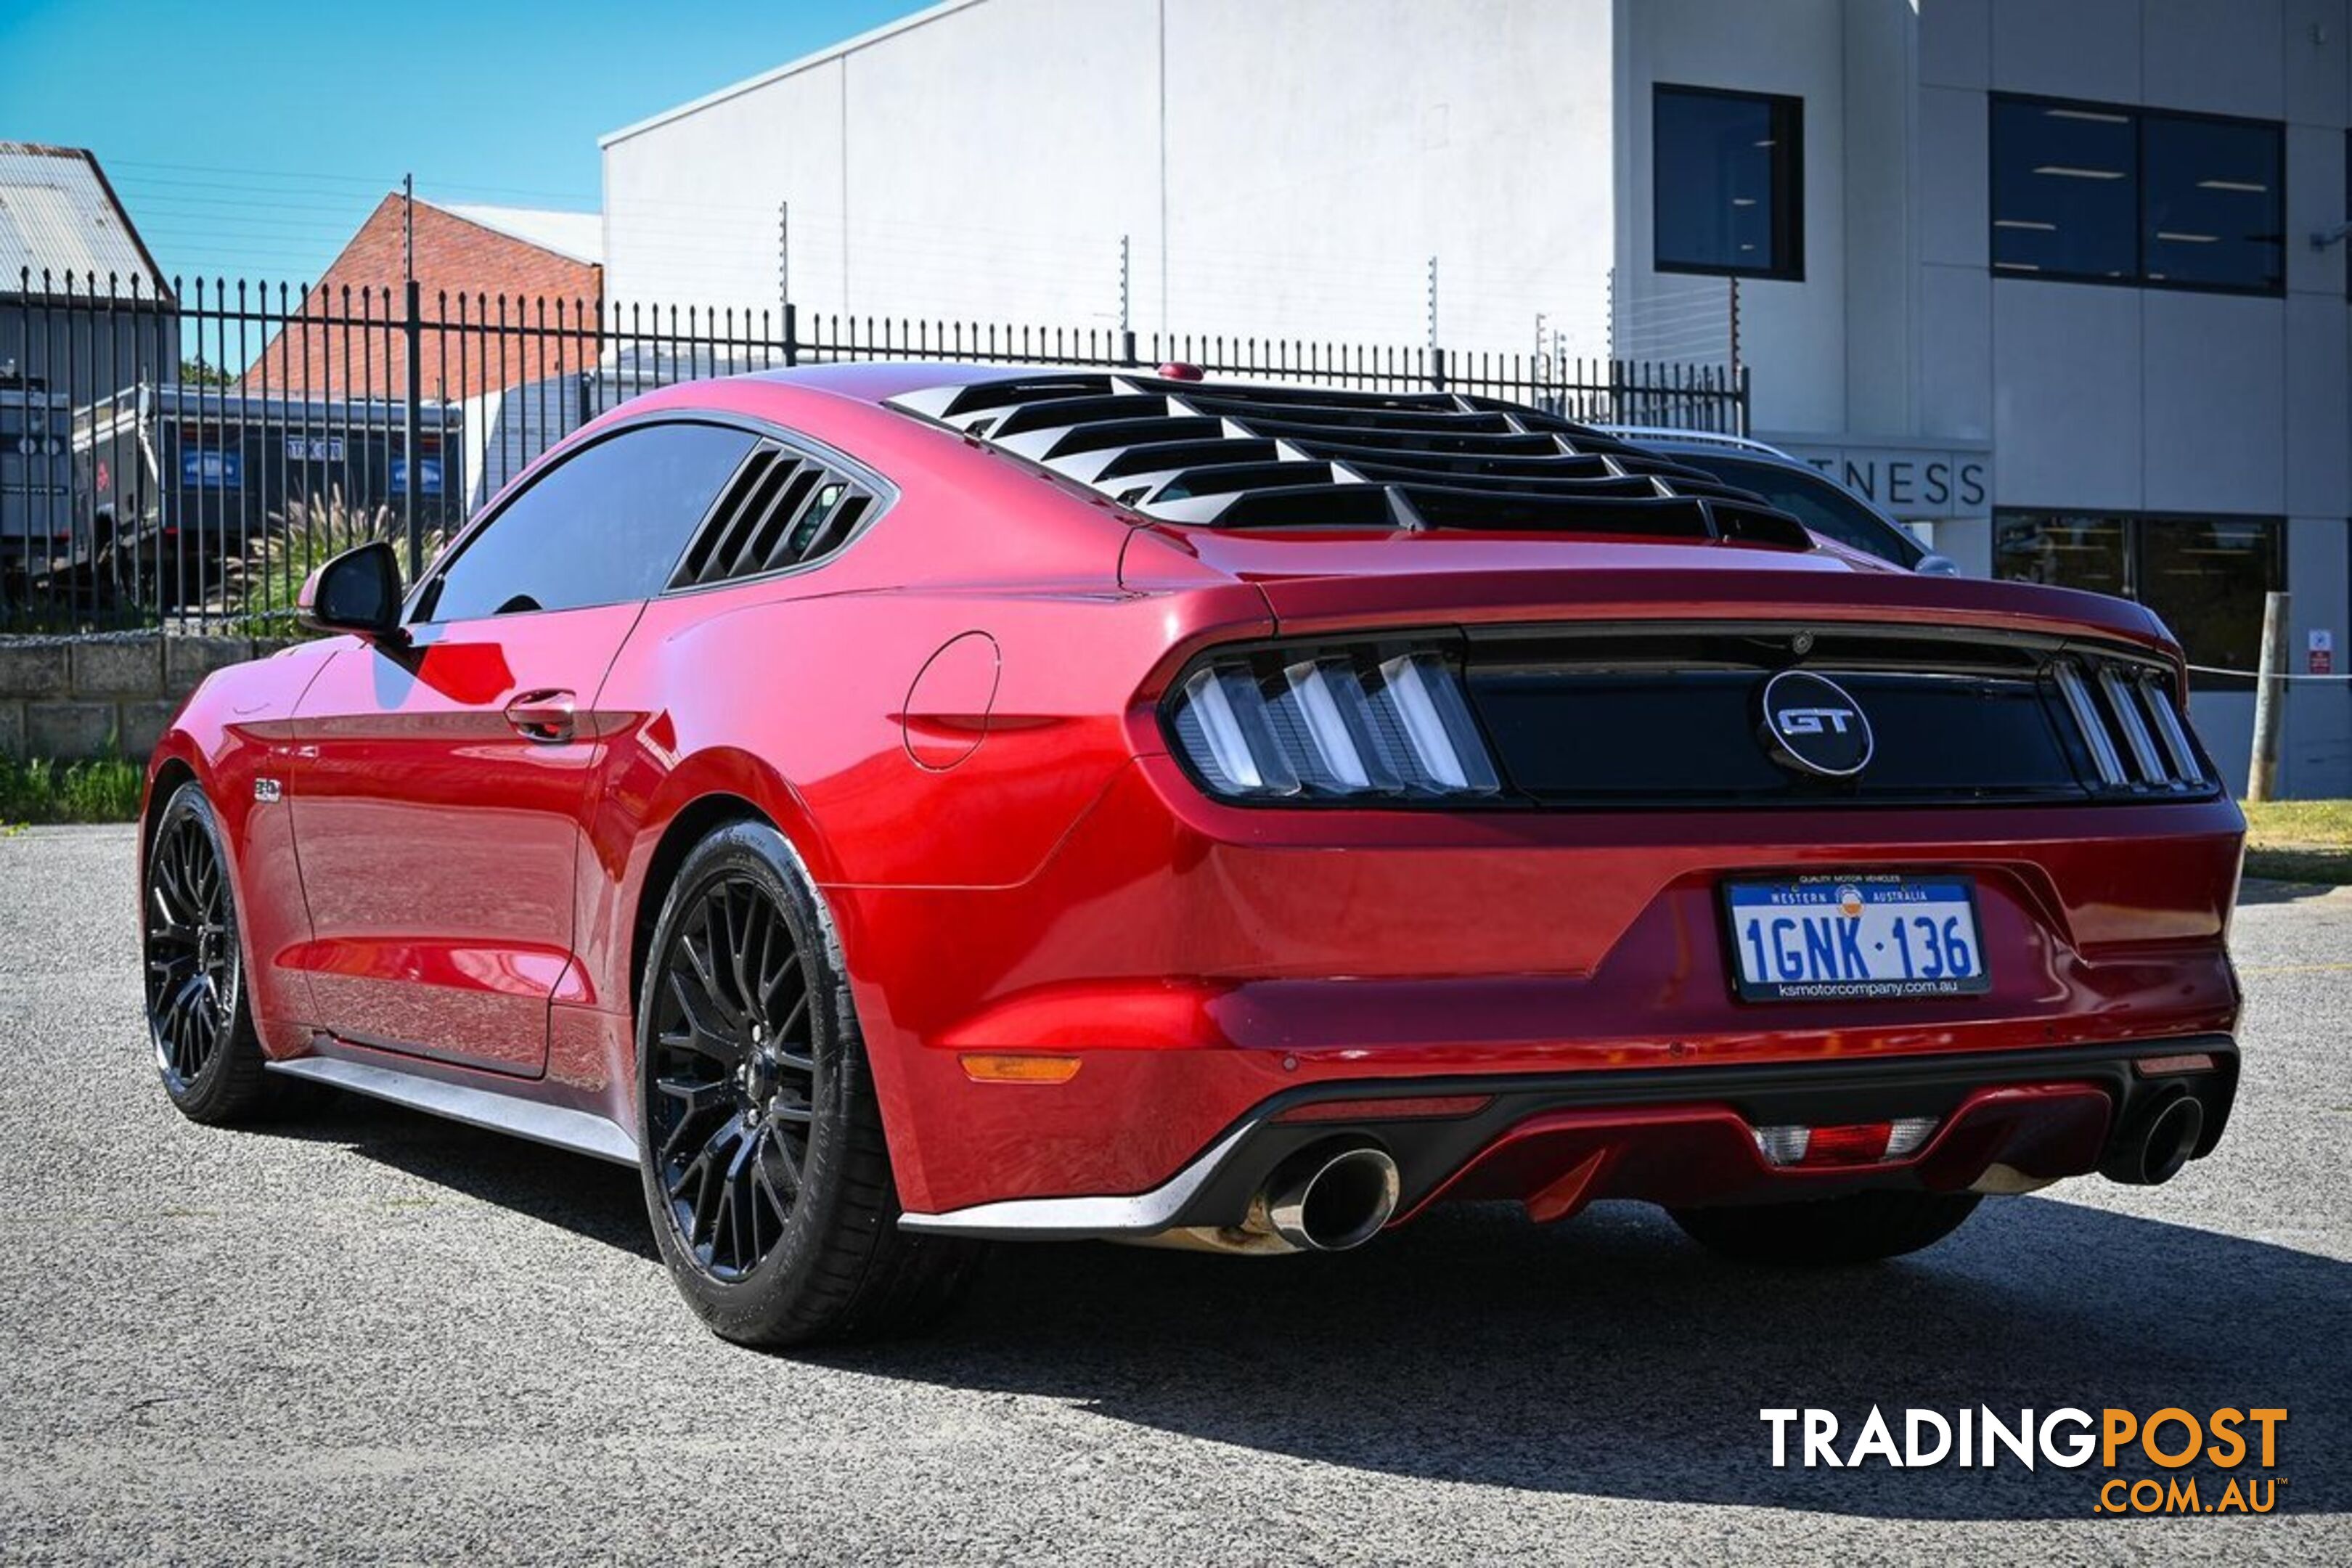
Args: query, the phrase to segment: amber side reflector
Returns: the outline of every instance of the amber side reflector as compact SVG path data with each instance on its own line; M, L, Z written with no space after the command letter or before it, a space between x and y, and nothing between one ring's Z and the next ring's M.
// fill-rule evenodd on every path
M1081 1068L1081 1059L1076 1057L1011 1054L964 1053L960 1056L961 1066L972 1081L1059 1084L1072 1079Z
M2212 1070L2215 1060L2209 1053L2189 1053L2140 1058L2135 1062L2136 1070L2142 1076L2160 1076Z
M1281 1123L1458 1118L1474 1114L1492 1104L1492 1096L1465 1095L1409 1098L1368 1098L1317 1101L1297 1106L1279 1113L1274 1120Z

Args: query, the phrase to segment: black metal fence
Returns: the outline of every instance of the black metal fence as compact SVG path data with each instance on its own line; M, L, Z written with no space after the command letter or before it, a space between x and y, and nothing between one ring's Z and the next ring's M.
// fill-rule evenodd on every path
M1120 368L1183 361L1208 374L1379 390L1451 390L1524 401L1579 420L1746 433L1747 375L1728 368L1283 340L841 316L804 317L793 307L750 311L389 289L325 289L200 279L163 297L98 279L26 273L0 296L0 632L164 626L265 633L284 627L308 571L331 554L374 537L404 542L421 562L546 447L628 397L676 382L774 367L861 359L919 359Z

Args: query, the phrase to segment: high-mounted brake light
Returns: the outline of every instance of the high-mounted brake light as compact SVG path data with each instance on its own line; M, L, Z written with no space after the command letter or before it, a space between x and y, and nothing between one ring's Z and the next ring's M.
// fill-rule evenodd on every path
M1166 713L1177 749L1212 795L1240 799L1436 800L1492 796L1501 784L1452 658L1433 648L1389 645L1265 651L1214 657L1181 680Z

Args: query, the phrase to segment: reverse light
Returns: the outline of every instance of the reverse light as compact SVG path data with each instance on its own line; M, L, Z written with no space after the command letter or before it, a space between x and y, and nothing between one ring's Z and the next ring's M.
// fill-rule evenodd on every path
M1906 1117L1885 1121L1818 1128L1792 1125L1758 1127L1750 1129L1761 1155L1775 1167L1813 1168L1874 1164L1907 1158L1923 1147L1939 1123L1935 1117Z
M1452 659L1438 650L1393 646L1280 650L1214 657L1181 679L1166 715L1177 748L1209 793L1231 798L1264 800L1434 800L1491 796L1500 790L1499 779Z

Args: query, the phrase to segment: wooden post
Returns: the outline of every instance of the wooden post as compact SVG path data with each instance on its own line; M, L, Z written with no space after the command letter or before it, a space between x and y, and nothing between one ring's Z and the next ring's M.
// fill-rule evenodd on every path
M2286 688L2286 676L2289 595L2282 591L2266 595L2262 638L2247 799L2253 803L2273 799Z

